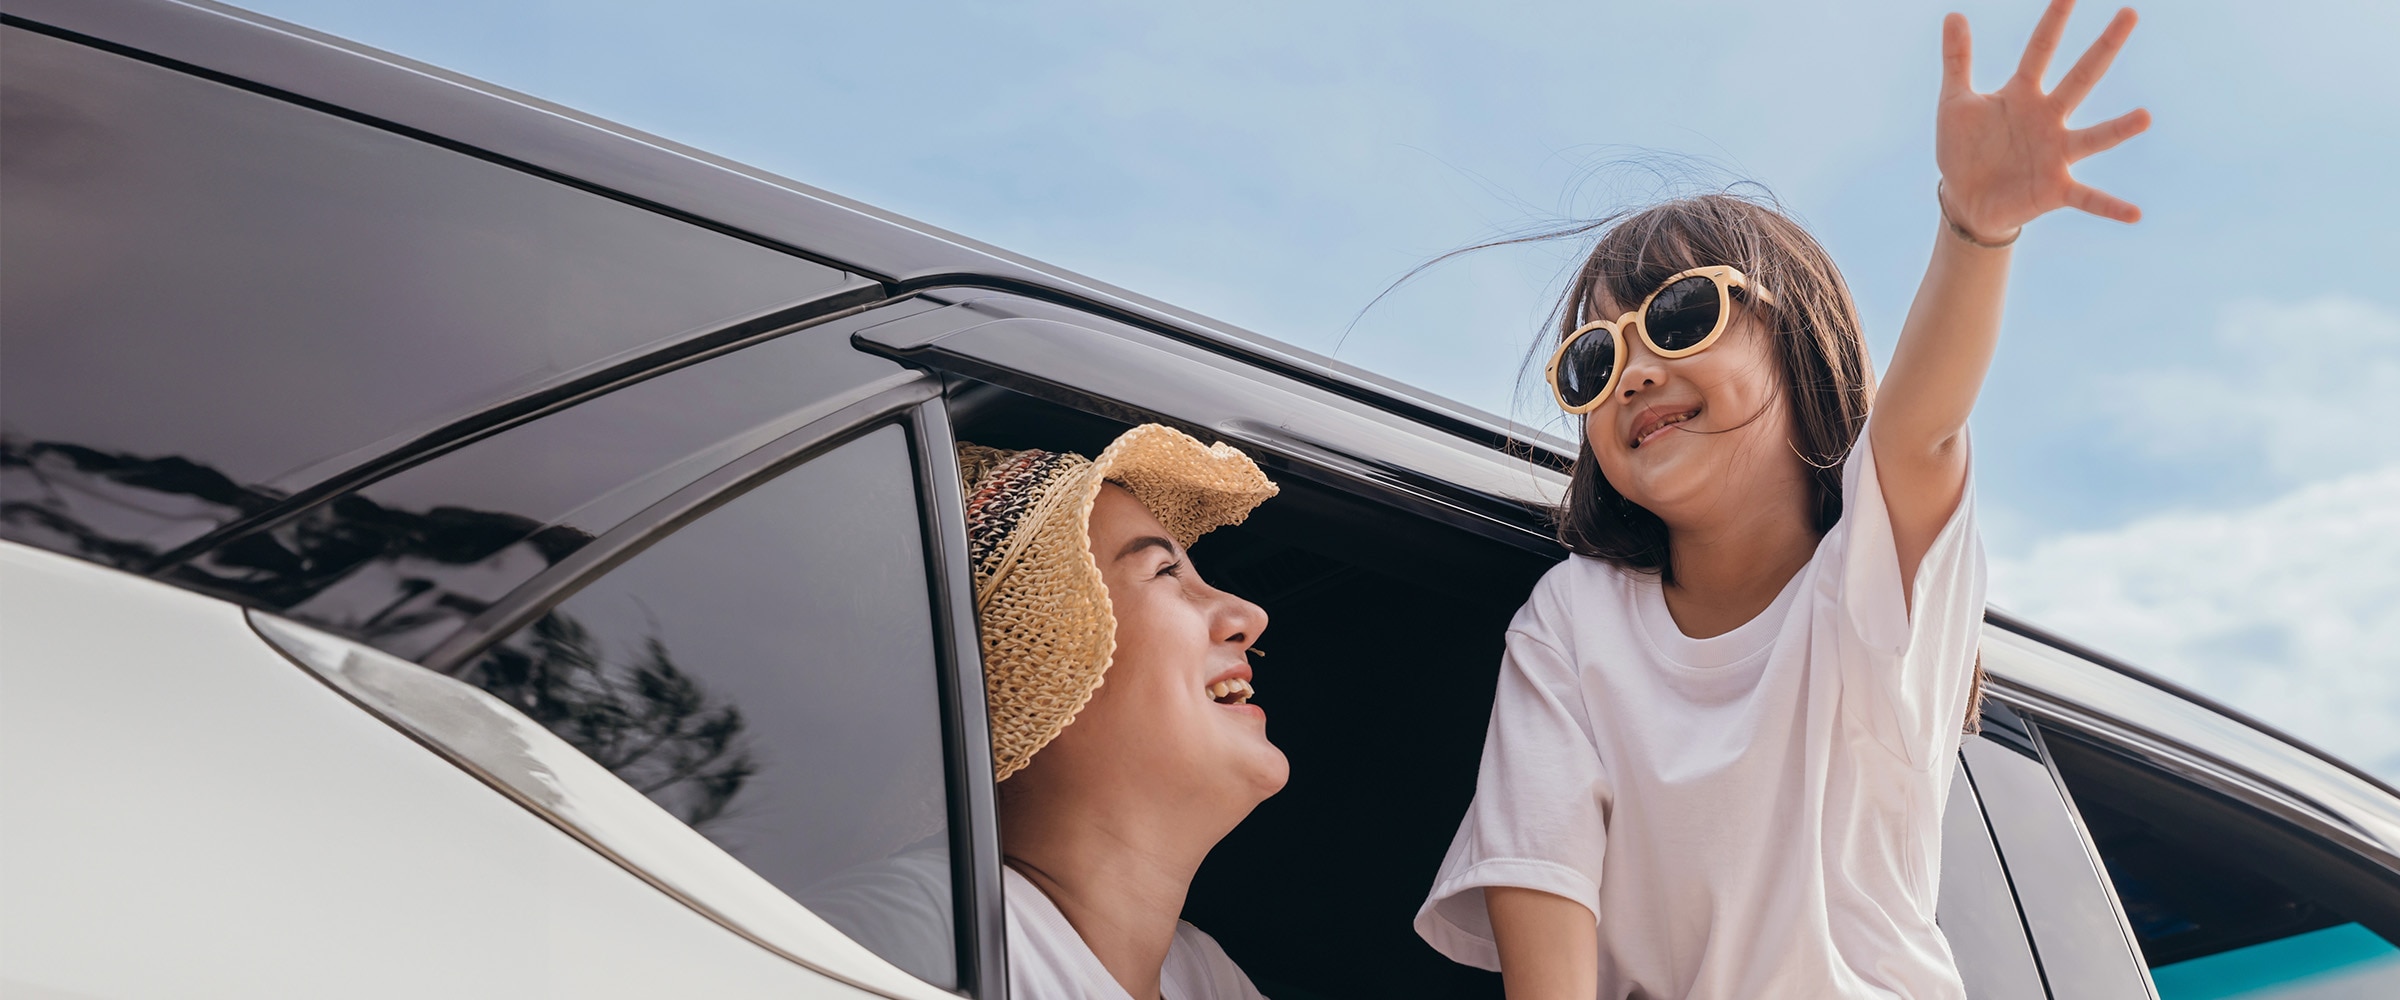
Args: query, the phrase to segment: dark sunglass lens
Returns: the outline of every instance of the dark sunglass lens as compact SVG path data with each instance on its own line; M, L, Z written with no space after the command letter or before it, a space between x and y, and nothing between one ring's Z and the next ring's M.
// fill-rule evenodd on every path
M1654 299L1644 317L1646 332L1653 343L1662 351L1682 351L1697 345L1716 329L1721 313L1719 297L1714 280L1704 276L1693 276L1678 280L1664 288Z
M1571 344L1558 364L1556 378L1560 396L1571 407L1580 407L1588 403L1605 389L1615 362L1615 348L1614 335L1604 327L1587 332Z

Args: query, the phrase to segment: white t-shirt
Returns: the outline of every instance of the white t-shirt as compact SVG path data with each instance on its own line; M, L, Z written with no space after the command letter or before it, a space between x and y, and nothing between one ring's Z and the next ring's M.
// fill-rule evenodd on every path
M1578 901L1598 915L1601 998L1893 997L1926 1000L1965 996L1946 940L1935 925L1941 820L1969 695L1984 599L1985 563L1974 525L1972 484L1917 569L1912 616L1903 600L1895 542L1865 436L1844 468L1844 515L1769 608L1732 632L1702 640L1686 637L1669 616L1657 578L1575 556L1546 575L1511 624L1476 793L1414 927L1436 950L1465 965L1499 968L1482 887L1528 887Z
M1030 1000L1132 1000L1130 994L1115 980L1056 906L1041 890L1013 869L1004 868L1010 996ZM1214 939L1187 922L1179 922L1160 974L1163 1000L1266 1000Z
M944 968L956 959L951 942L950 870L947 849L936 847L908 852L854 869L803 894L802 901L820 916L910 971ZM1021 1000L1131 1000L1051 900L1020 873L1003 866L1004 923L1007 940L1010 995ZM1266 1000L1212 937L1180 920L1160 974L1163 1000Z

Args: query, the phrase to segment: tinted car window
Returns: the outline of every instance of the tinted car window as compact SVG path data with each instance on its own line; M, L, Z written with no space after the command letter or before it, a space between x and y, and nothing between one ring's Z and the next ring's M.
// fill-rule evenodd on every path
M1981 805L1962 761L1955 769L1943 818L1943 841L1936 921L1950 944L1967 995L1983 1000L2042 1000L2045 994L2013 893L1994 846Z
M171 572L175 581L358 639L405 657L420 657L493 602L622 520L726 462L816 417L847 392L902 370L897 364L853 350L847 336L856 326L931 306L907 303L812 327L623 388L466 446L227 544Z
M693 522L594 582L531 626L462 667L457 673L547 726L861 943L929 982L951 987L957 980L937 670L918 498L904 430L888 425L769 481Z
M2400 996L2400 948L2385 936L2400 932L2400 888L2391 877L2330 844L2099 745L2053 735L2048 743L2105 865L2162 1000L2312 996Z
M0 310L8 325L0 369L0 487L9 537L131 567L407 439L480 408L651 347L861 281L840 271L478 158L283 101L23 29L0 28Z
M1961 750L2016 894L2053 1000L2146 1000L2151 995L2138 960L2072 810L2032 739L2020 718L1995 719L1987 713L1985 735L1967 740Z

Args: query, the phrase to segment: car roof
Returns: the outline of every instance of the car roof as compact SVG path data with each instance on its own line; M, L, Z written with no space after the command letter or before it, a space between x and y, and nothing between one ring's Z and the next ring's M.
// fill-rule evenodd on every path
M1573 443L1487 412L1223 322L774 174L482 81L245 10L203 0L0 0L10 24L56 33L404 133L864 275L896 295L931 288L987 288L1089 310L1280 374L1407 418L1422 433L1447 433L1490 446L1496 460L1565 469L1575 455ZM2249 716L1996 613L1986 638L2022 637L2046 655L1997 658L1993 673L2005 681L2091 701L2080 708L2188 728L2196 723L2159 707L2173 702L2242 731L2243 736L2211 736L2198 751L2235 757L2377 843L2388 856L2400 859L2400 791Z
M394 128L463 152L516 166L862 274L897 294L930 287L983 287L1043 298L1100 312L1386 409L1416 422L1561 468L1574 456L1570 441L1322 355L781 176L485 82L259 14L204 0L4 0L7 14L104 42L107 48L177 64L233 85L296 99L325 111Z

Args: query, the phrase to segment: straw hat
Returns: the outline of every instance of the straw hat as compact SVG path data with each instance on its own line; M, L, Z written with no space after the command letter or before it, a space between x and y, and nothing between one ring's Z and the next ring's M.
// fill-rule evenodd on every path
M1096 692L1113 655L1115 622L1105 584L1088 544L1088 519L1104 483L1116 483L1139 499L1182 546L1213 528L1237 523L1279 490L1244 453L1225 444L1206 445L1179 431L1154 423L1128 429L1095 458L1040 450L1005 451L966 443L959 444L970 558L983 656L996 780L1006 780L1070 723Z

